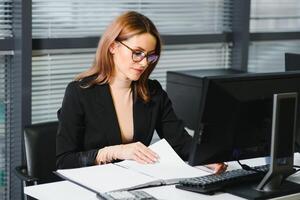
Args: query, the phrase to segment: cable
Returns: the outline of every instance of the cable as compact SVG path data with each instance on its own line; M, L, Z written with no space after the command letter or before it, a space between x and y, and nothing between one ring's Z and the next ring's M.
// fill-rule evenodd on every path
M298 169L292 174L295 174L299 172L300 170L300 169Z
M237 159L238 164L242 167L242 169L249 171L262 172L260 171L255 169L245 164L243 164L238 160Z
M293 168L298 168L291 174L295 174L299 172L300 170L300 166L298 165L293 165Z

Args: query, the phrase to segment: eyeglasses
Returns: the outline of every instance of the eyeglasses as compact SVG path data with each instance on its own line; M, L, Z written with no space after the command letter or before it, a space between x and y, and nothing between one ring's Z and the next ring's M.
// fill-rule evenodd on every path
M156 54L149 54L148 56L148 54L144 52L139 50L135 50L131 48L122 42L121 41L117 41L120 43L124 46L127 47L130 51L131 49L132 55L132 60L135 62L139 62L141 61L146 57L148 63L151 64L152 64L158 60L159 56Z

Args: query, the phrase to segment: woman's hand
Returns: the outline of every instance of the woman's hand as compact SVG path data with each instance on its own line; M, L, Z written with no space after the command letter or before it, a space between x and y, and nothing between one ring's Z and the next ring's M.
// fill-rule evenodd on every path
M96 164L103 164L111 162L118 159L123 160L134 160L142 164L148 164L157 162L159 158L157 154L149 148L140 142L136 142L136 143L125 144L106 147L102 149L99 150L96 159Z
M117 152L117 158L123 160L134 160L142 164L147 164L154 163L158 161L158 155L153 151L142 143L141 142L137 142L135 143L126 144L124 145L120 145L120 147Z
M226 170L228 166L227 164L223 163L214 163L216 164L211 164L205 165L206 167L214 171L214 173L219 174L225 171L226 171Z

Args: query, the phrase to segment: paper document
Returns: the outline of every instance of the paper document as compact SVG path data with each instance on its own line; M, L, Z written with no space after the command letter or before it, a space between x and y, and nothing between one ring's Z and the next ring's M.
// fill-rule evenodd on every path
M57 170L57 174L63 178L95 192L105 193L106 192L127 189L139 188L149 186L170 184L178 182L180 179L200 176L207 175L208 173L192 167L188 165L181 159L167 142L167 141L163 139L149 147L158 154L160 158L158 163L152 164L140 164L135 161L127 160L118 163L71 169Z
M159 155L159 162L152 164L141 164L135 161L130 160L126 160L115 164L121 166L130 169L146 174L155 178L164 180L167 183L177 183L180 179L200 176L207 175L208 173L190 166L183 161L176 153L166 140L164 138L158 142L148 147Z
M80 185L85 186L90 189L96 192L100 192L102 193L110 191L118 190L126 188L130 188L137 185L141 185L145 183L156 181L154 178L138 173L134 171L123 168L113 164L108 164L104 165L100 165L88 167L72 169L60 170L56 171L65 178L75 183L79 183Z

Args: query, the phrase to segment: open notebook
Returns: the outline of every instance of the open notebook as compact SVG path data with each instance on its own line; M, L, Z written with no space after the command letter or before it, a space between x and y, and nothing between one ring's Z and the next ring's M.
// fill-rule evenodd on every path
M207 175L208 173L190 166L183 161L175 152L165 139L163 139L148 147L158 154L160 158L158 163L152 164L140 164L134 161L126 160L118 163L71 169L56 170L56 173L63 178L97 193L103 193L112 191L134 189L150 186L156 186L176 183L181 179L200 176Z

